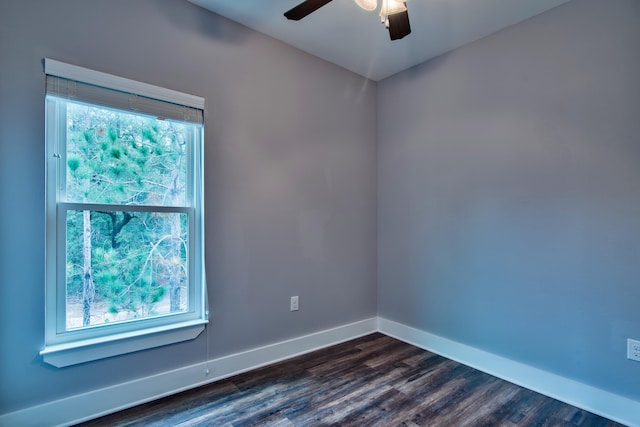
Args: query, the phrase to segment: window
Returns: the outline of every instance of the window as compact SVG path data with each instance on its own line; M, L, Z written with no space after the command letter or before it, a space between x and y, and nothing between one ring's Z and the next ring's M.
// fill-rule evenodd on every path
M194 338L203 330L206 322L203 233L203 198L202 145L204 99L197 97L46 59L46 158L47 173L46 232L46 342L41 354L47 362L57 366L65 366Z

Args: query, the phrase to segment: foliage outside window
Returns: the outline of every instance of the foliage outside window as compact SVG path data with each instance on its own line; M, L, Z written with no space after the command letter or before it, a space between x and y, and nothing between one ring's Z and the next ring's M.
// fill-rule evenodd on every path
M150 334L165 335L174 328L191 327L205 322L202 224L202 111L146 96L147 91L165 96L165 90L107 75L107 81L114 81L116 86L142 87L145 96L57 76L47 75L47 325L45 350L41 352L46 360L49 353L97 346ZM103 74L62 64L62 70L80 71L89 81L95 75L102 83ZM99 348L83 361L121 353L112 347L100 355ZM134 350L169 343L156 337L151 344L134 345ZM60 63L48 60L55 70Z

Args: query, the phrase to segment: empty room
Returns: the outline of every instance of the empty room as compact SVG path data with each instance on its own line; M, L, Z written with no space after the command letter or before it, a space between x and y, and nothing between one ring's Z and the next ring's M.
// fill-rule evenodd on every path
M4 209L0 223L0 426L135 425L291 426L620 425L640 427L640 0L0 0L0 186Z

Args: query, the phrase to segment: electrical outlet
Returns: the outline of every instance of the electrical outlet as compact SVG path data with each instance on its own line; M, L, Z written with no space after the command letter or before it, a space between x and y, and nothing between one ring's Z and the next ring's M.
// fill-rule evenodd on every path
M290 303L290 311L298 311L299 309L299 297L297 296L291 296Z
M627 358L632 360L639 361L640 361L640 341L635 340L631 339L627 339Z

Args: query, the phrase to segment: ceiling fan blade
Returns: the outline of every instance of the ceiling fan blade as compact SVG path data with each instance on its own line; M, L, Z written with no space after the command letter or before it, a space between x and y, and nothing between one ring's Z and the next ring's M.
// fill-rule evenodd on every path
M411 29L408 15L408 11L405 11L393 14L388 16L389 22L389 32L391 40L395 40L400 39L406 36L411 33Z
M305 17L333 0L307 0L284 13L285 17L291 20L299 20Z

